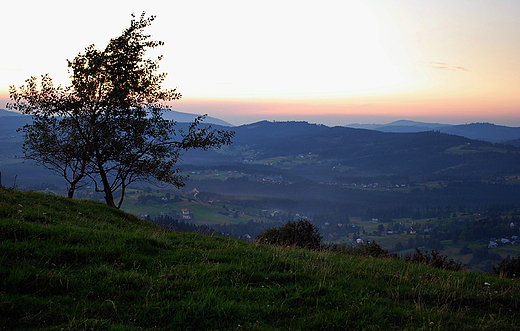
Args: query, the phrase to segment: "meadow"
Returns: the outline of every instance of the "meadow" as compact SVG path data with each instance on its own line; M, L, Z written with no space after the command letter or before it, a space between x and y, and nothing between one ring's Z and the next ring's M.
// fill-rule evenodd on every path
M520 285L518 281L472 272L457 272L433 269L429 266L396 260L248 243L224 237L168 231L131 215L96 202L71 200L47 194L0 188L0 317L3 329L48 330L126 330L184 329L205 330L419 330L516 330L520 328Z

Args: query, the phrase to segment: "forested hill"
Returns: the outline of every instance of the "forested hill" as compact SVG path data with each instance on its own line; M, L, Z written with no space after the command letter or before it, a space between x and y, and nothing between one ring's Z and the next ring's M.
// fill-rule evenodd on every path
M217 151L188 153L182 161L191 175L186 189L230 195L273 197L279 199L290 199L292 204L290 208L310 214L340 211L353 215L361 215L369 208L390 208L396 206L419 208L427 206L459 206L478 207L500 204L518 205L520 193L520 149L510 145L495 144L432 131L416 133L387 133L371 130L340 127L330 127L302 122L270 122L265 121L233 128L236 132L232 145ZM225 173L212 178L208 168L215 174L217 169ZM230 172L238 175L228 176Z
M236 132L232 146L219 151L191 151L184 156L183 165L208 166L239 166L244 172L253 167L263 167L265 173L278 173L294 181L304 178L319 182L331 182L346 183L354 177L361 177L377 182L381 176L398 176L415 183L433 180L482 180L495 181L498 177L511 176L520 174L520 149L511 145L494 144L483 141L473 140L459 136L430 131L414 133L390 133L371 130L342 127L332 127L304 122L275 122L263 121L231 128ZM42 183L33 183L29 181L41 180L41 175L35 175L39 170L31 168L26 164L15 164L8 160L21 156L22 134L15 131L26 123L28 116L4 116L0 122L0 161L6 182L13 182L16 175L20 184L30 187ZM230 131L230 128L211 124L216 128ZM187 123L179 123L179 128L186 127Z
M362 174L372 176L385 174L390 175L415 176L457 176L463 178L477 177L479 180L483 177L491 179L501 175L520 173L520 150L510 145L500 145L432 131L413 133L387 133L378 131L340 127L330 127L302 122L270 122L265 121L234 128L236 135L234 139L235 150L241 145L241 152L234 155L244 161L258 161L281 157L305 158L310 161L299 167L307 166L319 168L326 165L328 169L335 166L353 176ZM284 162L289 167L287 158L272 165L283 167ZM319 159L319 163L312 162Z
M449 147L468 143L472 140L462 137L431 132L407 133L388 133L371 130L342 127L330 127L302 122L269 122L265 121L235 128L236 136L233 142L237 145L246 145L255 146L265 151L266 155L281 154L296 154L309 152L319 154L325 153L327 156L342 157L347 153L354 153L358 155L395 153L396 150L405 149L412 152L420 148L427 149L443 150ZM479 145L491 146L489 143L479 143Z

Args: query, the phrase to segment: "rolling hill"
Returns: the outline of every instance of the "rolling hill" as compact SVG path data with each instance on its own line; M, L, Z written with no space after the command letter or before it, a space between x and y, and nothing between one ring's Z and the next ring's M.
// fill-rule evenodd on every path
M378 131L340 127L329 127L301 122L264 122L234 128L236 135L234 139L235 152L238 146L242 146L241 152L234 155L242 161L258 161L287 156L309 160L306 167L313 169L321 169L331 175L334 167L345 168L343 172L353 176L397 175L404 176L434 176L438 175L483 178L491 178L503 174L520 172L520 151L513 147L497 147L488 142L473 140L459 136L430 131L414 133L387 133ZM279 162L272 167L281 168L285 162ZM298 172L298 167L293 167L294 172ZM322 163L310 162L313 159Z
M187 189L230 195L250 195L292 200L295 209L312 214L334 210L360 216L369 207L391 208L397 204L417 208L427 205L486 206L494 204L507 204L518 205L520 195L517 177L520 173L520 149L509 145L495 145L491 143L433 131L413 133L390 133L371 130L340 127L330 127L302 122L273 122L264 121L232 128L236 133L231 146L219 150L201 151L190 151L182 157L181 166L191 173L213 167L226 171L240 171L248 176L217 181L204 177L188 180ZM64 183L41 167L36 167L15 157L21 155L21 138L7 121L0 121L4 127L4 136L10 136L2 146L3 153L0 157L0 168L2 172L4 185L15 185L39 189L64 187ZM19 120L19 117L4 117L4 119ZM213 125L221 130L230 128ZM179 123L180 128L188 124Z
M5 109L0 109L0 117L15 116L22 116L22 115L16 112L4 110Z
M427 123L404 120L400 120L387 124L351 124L346 126L353 128L360 128L380 131L385 132L406 133L412 133L428 131L436 131L465 137L470 139L488 141L494 143L503 143L520 138L520 127L511 127L489 123L475 123L459 125L452 125L436 123Z
M174 120L180 123L189 123L191 122L200 115L196 114L187 113L171 110L164 113L164 119ZM235 126L220 119L208 116L207 116L203 123L209 124L213 124L225 127L230 127Z
M164 118L171 120L175 120L180 123L192 122L196 117L201 116L197 114L186 113L173 110L168 110L165 114ZM233 125L217 118L207 116L203 123L213 124L230 127ZM0 108L0 117L12 117L14 116L19 117L24 115L14 112L1 109ZM19 121L23 122L22 120ZM0 130L1 133L1 127Z
M338 253L253 244L222 237L169 231L118 210L90 201L70 200L46 194L0 188L0 328L7 330L57 330L66 329L127 330L157 329L238 330L390 330L518 330L520 323L520 287L517 281L471 272L459 272L436 269L424 264L408 263L394 259L370 257L370 253L358 254Z

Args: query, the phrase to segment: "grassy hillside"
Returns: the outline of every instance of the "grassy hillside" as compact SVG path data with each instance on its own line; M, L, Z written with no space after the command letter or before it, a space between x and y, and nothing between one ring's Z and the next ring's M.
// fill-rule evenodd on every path
M45 194L25 193L0 187L0 330L24 329L65 330L191 329L196 330L289 330L293 329L360 330L520 330L520 284L516 281L469 272L450 272L398 261L302 250L285 247L260 246L225 238L167 231L125 213L94 202L69 200Z

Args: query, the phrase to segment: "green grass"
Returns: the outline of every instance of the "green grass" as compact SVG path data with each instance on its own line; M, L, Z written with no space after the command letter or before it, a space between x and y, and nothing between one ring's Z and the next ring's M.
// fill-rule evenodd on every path
M468 145L461 145L459 146L455 146L447 149L446 152L446 153L458 155L475 153L478 151L474 149L468 149Z
M286 247L261 246L226 238L167 231L128 214L95 202L72 200L39 193L24 193L0 187L0 329L51 330L170 330L174 329L217 330L518 330L520 326L520 284L516 281L470 272L451 272L399 261L303 250Z
M188 174L190 179L195 180L214 179L223 181L228 179L229 178L238 178L246 176L245 174L232 171L222 171L207 170L203 171L194 171Z
M195 200L189 201L185 198L181 198L182 201L178 202L169 201L165 202L142 204L138 203L138 198L142 193L137 190L129 190L122 207L123 210L134 215L140 215L144 212L155 217L160 215L162 212L167 214L170 210L180 213L183 208L188 208L189 211L194 213L191 222L198 225L217 224L242 223L250 221L253 217L261 220L268 221L265 218L258 216L258 208L242 206L229 201L221 202L216 202L213 204ZM238 212L238 218L229 217L229 212L234 210ZM161 197L166 195L162 193L155 193L151 192L145 194ZM224 204L227 207L227 211L222 207Z

